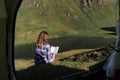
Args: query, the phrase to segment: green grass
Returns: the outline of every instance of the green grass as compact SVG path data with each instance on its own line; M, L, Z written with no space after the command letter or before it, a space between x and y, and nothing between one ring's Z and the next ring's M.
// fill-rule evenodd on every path
M77 54L79 54L87 51L91 51L93 49L85 49L81 50L77 49L79 50L74 50L68 51L61 53L57 54L56 57L55 61L51 64L44 64L39 66L35 66L34 63L34 59L16 59L15 62L15 66L18 80L26 80L24 79L35 80L33 79L39 80L39 77L42 80L47 80L52 79L52 80L56 78L62 77L66 75L69 75L73 73L80 72L80 73L84 72L85 68L87 70L88 65L90 65L89 63L85 66L83 66L81 62L79 65L77 61L77 63L71 62L69 62L59 61L59 59L63 58ZM71 66L74 64L76 66ZM34 71L34 75L33 73Z
M94 70L100 67L100 66L95 65L98 64L100 62L104 61L109 55L113 49L113 47L109 46L110 47L106 47L101 49L94 50L90 49L78 50L80 49L76 50L73 50L62 53L56 55L56 58L54 62L50 64L44 64L36 66L34 65L34 61L33 59L29 60L23 60L19 59L15 60L16 73L17 73L18 80L26 80L24 79L35 80L33 79L39 80L39 78L43 80L48 80L52 79L53 80L57 78L63 77L71 74L77 73L82 74L84 72L91 71L89 70Z
M16 28L15 43L16 44L30 43L35 41L40 31L44 30L49 32L50 33L49 37L52 38L56 38L70 36L78 35L80 36L84 35L85 36L91 36L91 35L95 37L99 36L104 37L102 36L106 37L108 36L115 37L112 35L106 35L105 33L109 32L100 29L105 27L107 28L111 27L115 25L116 18L114 5L111 1L107 2L103 5L101 7L96 5L89 8L85 8L83 13L83 11L82 11L74 0L65 0L67 1L61 0L51 0L53 1L45 0L46 1L40 0L34 0L32 1L23 1L23 2L17 16ZM38 4L39 6L37 7L36 5ZM25 42L24 41L25 39Z
M88 8L83 8L85 9L81 10L77 2L78 1L72 0L35 0L30 1L28 0L24 0L19 10L17 17L15 33L15 66L17 74L18 80L39 80L39 77L45 77L45 80L61 77L65 75L66 75L77 72L81 72L89 70L90 65L96 64L98 62L94 61L91 61L87 63L82 62L62 61L58 60L67 57L71 58L71 56L77 54L98 48L100 48L108 45L115 42L116 38L114 28L118 14L115 13L115 9L114 5L112 1L106 1L105 4L100 6L96 5L93 6ZM47 64L40 66L35 66L34 63L34 48L35 48L34 44L40 31L41 31L44 30L48 32L49 34L49 41L51 45L60 46L60 50L58 56L57 54L55 62L51 64ZM50 76L50 74L54 75L55 76ZM30 78L27 77L30 76Z

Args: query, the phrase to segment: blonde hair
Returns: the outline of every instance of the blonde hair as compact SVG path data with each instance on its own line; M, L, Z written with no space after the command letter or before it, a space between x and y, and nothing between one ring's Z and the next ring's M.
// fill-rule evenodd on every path
M44 31L41 31L39 35L35 44L37 46L42 47L43 44L47 42L48 42L45 36L46 35L48 35L48 32Z

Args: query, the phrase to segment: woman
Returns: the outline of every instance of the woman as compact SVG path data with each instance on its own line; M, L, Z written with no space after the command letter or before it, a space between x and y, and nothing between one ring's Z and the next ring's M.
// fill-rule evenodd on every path
M50 43L49 45L47 38L48 40L48 33L46 31L42 31L39 35L35 44L36 48L35 46L35 64L38 65L36 64L41 64L53 62L53 61L55 58L55 54L51 55L50 50Z

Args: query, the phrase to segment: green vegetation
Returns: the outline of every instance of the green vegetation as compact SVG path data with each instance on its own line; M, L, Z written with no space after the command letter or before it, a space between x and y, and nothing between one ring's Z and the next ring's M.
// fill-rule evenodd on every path
M50 34L50 38L56 38L70 36L78 35L79 36L92 36L112 37L110 36L115 37L111 35L106 35L107 31L102 30L101 28L106 28L113 27L115 24L117 17L116 19L115 8L113 2L109 1L102 5L98 6L96 5L89 8L85 8L83 13L83 11L82 11L74 0L52 0L53 1L47 0L31 0L33 1L25 0L27 1L23 1L23 2L20 9L18 13L16 27L16 33L15 37L16 41L15 44L24 44L34 42L40 31L45 30L49 32Z
M90 66L91 66L99 62L95 58L91 57L96 60L92 60L88 55L90 54L94 55L100 60L104 58L104 59L109 55L102 56L102 53L106 53L106 51L104 48L101 53L101 51L89 52L85 54L87 55L82 55L81 53L98 48L101 48L109 45L110 44L115 42L116 38L115 32L115 28L114 27L117 21L117 15L118 17L117 10L115 13L115 7L112 1L113 0L105 0L105 3L100 5L95 5L90 7L86 7L82 9L81 8L77 2L79 0L30 0L23 0L23 2L19 10L17 17L16 25L15 40L15 63L16 71L18 76L18 80L22 80L26 79L31 80L38 80L44 75L45 80L52 78L50 79L56 78L76 72L81 72L88 71ZM51 64L47 64L40 66L34 66L34 43L40 31L41 31L44 30L48 32L49 34L49 41L51 45L56 45L60 46L60 49L59 54L57 54L55 62ZM73 55L79 55L77 54L81 54L80 56L76 57ZM111 50L111 48L109 52L108 50L110 49L106 49L110 54ZM73 61L74 58L77 58L76 61ZM50 74L55 76L51 77ZM83 60L88 60L87 62ZM30 76L30 78L27 77ZM59 60L61 59L62 61Z
M106 2L102 5L95 5L88 8L84 8L82 11L79 7L77 2L73 0L51 0L53 1L47 0L34 0L30 1L28 0L24 0L19 10L17 17L16 25L15 40L15 57L20 57L20 58L25 56L27 58L31 58L33 56L34 50L34 43L39 33L39 32L43 30L48 31L51 45L56 45L60 46L60 52L61 52L78 49L92 49L102 47L110 44L114 42L116 38L114 28L117 14L115 14L115 7L112 1L104 1Z
M39 78L43 80L53 80L60 77L66 76L72 74L78 73L81 74L88 71L96 70L99 67L97 66L101 67L102 64L98 64L101 62L105 60L110 54L114 47L110 45L109 47L106 47L94 50L75 50L69 51L62 53L56 55L56 60L51 64L44 64L36 66L34 65L34 61L33 59L29 60L17 60L15 61L17 70L16 72L18 77L18 80L23 80L27 79L34 80L34 79L39 80ZM86 51L88 52L85 52Z

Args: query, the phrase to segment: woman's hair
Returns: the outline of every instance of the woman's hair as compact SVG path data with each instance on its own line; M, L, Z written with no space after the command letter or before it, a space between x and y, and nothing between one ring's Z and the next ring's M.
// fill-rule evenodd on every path
M45 39L46 36L44 35L48 35L48 32L44 31L41 31L39 35L35 44L37 46L41 47L44 43L48 42L46 38Z

